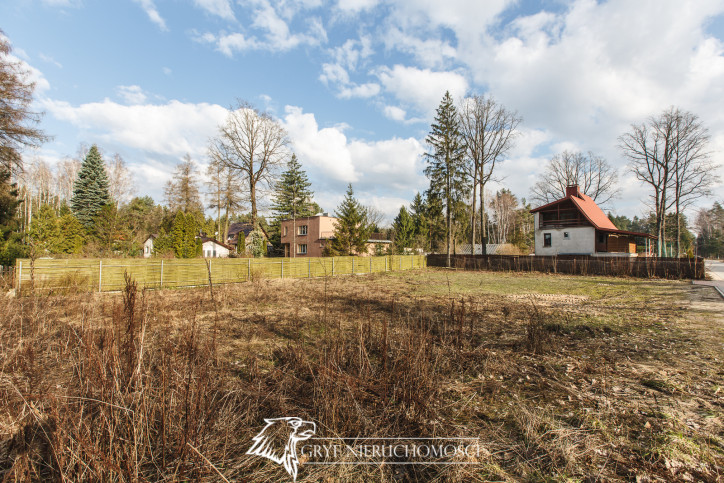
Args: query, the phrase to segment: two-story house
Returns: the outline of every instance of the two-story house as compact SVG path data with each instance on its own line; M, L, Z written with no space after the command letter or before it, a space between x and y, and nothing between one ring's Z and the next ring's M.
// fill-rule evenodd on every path
M566 255L620 256L636 257L640 251L642 256L650 256L653 252L654 241L657 237L649 234L619 230L595 202L575 185L567 187L565 197L532 210L535 220L535 255Z
M323 256L325 247L334 237L334 233L338 218L330 216L326 213L320 213L313 216L281 220L281 243L284 248L284 257L318 257ZM384 249L393 242L383 238L382 233L371 233L367 246L367 252L358 255L374 255L380 248Z

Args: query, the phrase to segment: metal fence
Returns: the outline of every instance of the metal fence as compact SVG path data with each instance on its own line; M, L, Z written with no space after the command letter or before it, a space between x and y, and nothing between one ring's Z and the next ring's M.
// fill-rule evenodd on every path
M423 268L427 265L425 255L401 255L400 256L358 257L250 258L174 259L39 259L33 261L26 259L17 259L15 269L14 286L19 293L26 290L60 291L65 290L92 291L118 291L124 287L126 273L137 282L139 287L152 288L168 288L202 286L209 284L209 272L213 284L236 283L248 281L256 277L274 279L297 278L311 278L352 274L363 274Z
M583 275L626 276L644 278L692 279L703 279L705 275L704 260L700 258L621 257L600 257L572 255L550 256L466 255L451 255L451 267L468 270L513 271L532 271ZM442 254L428 255L428 266L445 267L447 263L447 256Z

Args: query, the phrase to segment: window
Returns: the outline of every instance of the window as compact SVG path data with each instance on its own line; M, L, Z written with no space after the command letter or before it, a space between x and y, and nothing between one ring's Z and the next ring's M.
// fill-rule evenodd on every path
M147 246L145 248L145 253L148 254L150 253L150 248L151 247Z
M287 232L288 228L289 227L285 226L284 225L283 236L287 236Z
M302 225L298 227L298 235L307 235L307 230L308 226L306 225Z
M601 244L605 243L605 234L599 234L598 238L598 242Z
M544 247L551 247L552 245L552 241L551 234L549 233L544 233Z
M564 232L563 234L563 238L566 239L570 239L569 232Z
M306 254L307 252L307 244L301 244L297 245L297 254Z

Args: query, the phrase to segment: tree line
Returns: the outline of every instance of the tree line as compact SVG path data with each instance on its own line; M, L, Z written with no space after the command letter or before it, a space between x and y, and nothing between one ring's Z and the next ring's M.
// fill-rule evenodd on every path
M41 117L30 109L34 86L18 62L9 61L10 41L0 36L0 119L4 120L0 130L0 263L7 265L20 256L40 256L48 254L133 256L139 254L146 235L157 233L157 254L185 257L198 255L200 233L227 242L232 222L249 222L255 229L239 250L264 255L266 236L275 248L280 245L280 220L308 216L323 211L315 201L307 175L291 149L288 135L277 120L244 101L237 101L208 145L206 180L202 187L198 165L187 153L164 188L164 204L156 204L149 196L133 196L132 175L118 153L105 159L99 146L82 146L74 157L63 160L53 169L38 159L23 163L22 150L39 146L50 138L37 127ZM617 171L603 158L591 152L565 151L551 157L526 201L504 188L492 193L489 185L502 182L496 168L505 160L519 137L522 117L487 95L472 95L456 104L448 91L438 107L426 141L425 170L430 187L415 196L410 205L401 207L390 228L382 227L382 214L356 200L351 184L335 214L340 220L334 243L328 246L328 254L361 253L372 232L380 232L394 243L385 252L403 253L415 249L453 254L464 245L485 251L488 243L513 245L521 253L532 252L534 227L530 207L563 197L566 186L576 184L599 204L605 204L619 194ZM659 237L659 254L663 256L705 248L716 254L717 206L697 214L695 225L702 240L694 243L685 212L697 200L711 194L711 187L718 181L708 148L710 135L696 115L673 107L636 125L618 139L621 152L629 161L628 170L649 189L650 212L638 219L613 218L618 228L653 233Z

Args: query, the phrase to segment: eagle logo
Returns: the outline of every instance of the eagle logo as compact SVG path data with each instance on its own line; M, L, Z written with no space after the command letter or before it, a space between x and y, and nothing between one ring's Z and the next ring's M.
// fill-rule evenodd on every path
M297 417L284 417L280 418L265 419L266 425L253 439L254 443L246 454L262 456L283 465L295 483L298 471L297 443L308 439L316 433L316 423L309 421L305 421Z

